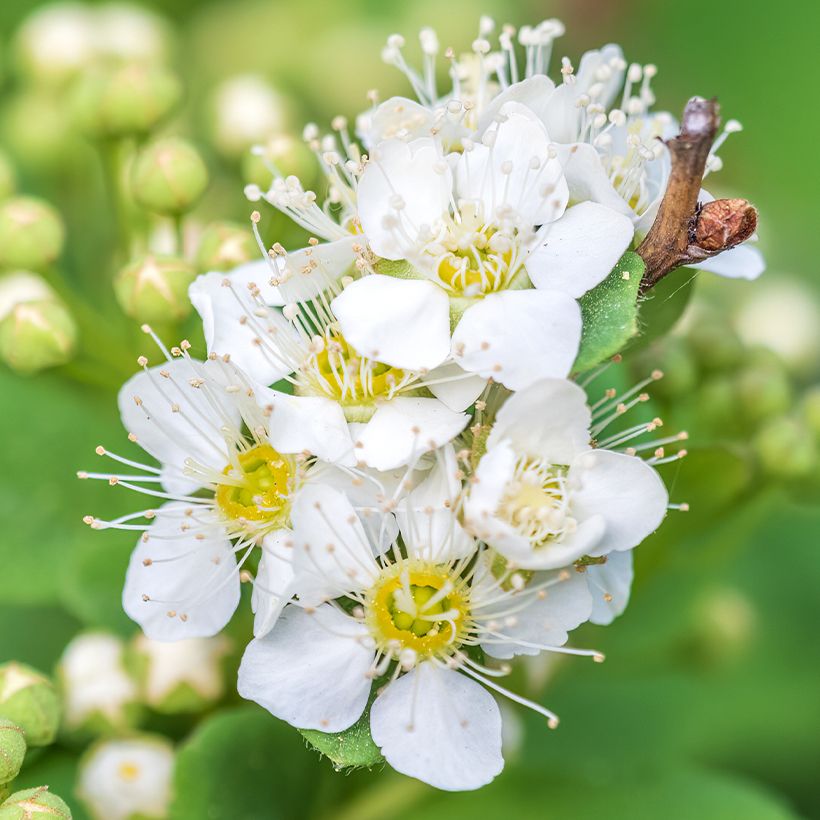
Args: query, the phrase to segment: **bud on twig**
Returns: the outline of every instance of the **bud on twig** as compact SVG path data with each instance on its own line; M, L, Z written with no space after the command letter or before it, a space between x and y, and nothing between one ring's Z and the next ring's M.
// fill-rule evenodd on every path
M60 719L60 706L55 688L49 679L30 667L15 662L11 662L0 666L0 717L10 720L23 729L28 746L38 746L47 745L53 741L57 731Z
M0 719L0 786L10 782L17 776L24 761L26 750L25 734L21 727L6 719Z

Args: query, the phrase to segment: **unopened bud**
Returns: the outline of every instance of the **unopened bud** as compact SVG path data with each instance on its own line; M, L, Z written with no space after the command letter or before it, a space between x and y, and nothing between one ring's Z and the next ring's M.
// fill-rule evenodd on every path
M64 235L64 227L60 216L52 206L41 200L31 197L14 197L0 205L0 267L8 269L19 268L33 270L42 270L57 259L63 247Z
M20 270L0 275L0 320L7 316L16 305L24 302L57 299L56 295L45 279L38 275L27 271Z
M165 138L149 144L138 156L134 164L132 174L132 187L135 198L146 209L162 214L171 215L181 214L189 210L205 191L208 181L208 172L200 154L192 144L180 138Z
M47 817L51 820L71 820L72 814L66 803L59 797L48 790L48 785L16 792L7 798L0 806L0 820L28 820L32 818Z
M70 641L59 662L57 672L64 703L64 726L71 732L97 735L126 730L134 726L141 713L138 703L138 692L136 683L127 670L125 660L125 646L122 640L111 634L95 632L78 635Z
M27 746L23 729L13 722L6 719L0 719L0 786L10 782L15 779L21 768L25 757Z
M93 818L161 818L167 816L170 804L174 757L173 748L165 738L154 736L137 736L132 738L104 741L92 746L81 761L78 774L77 793Z
M706 251L720 251L729 249L749 239L755 232L757 225L757 211L746 199L719 199L705 204L700 211L695 228L695 243Z
M47 745L53 741L56 735L60 719L60 705L56 690L51 681L43 675L30 667L14 662L10 662L0 666L0 717L13 722L24 731L27 745L31 747Z
M810 474L817 464L818 452L813 434L805 425L798 420L786 417L777 417L766 423L758 432L753 440L753 446L764 472L775 478L784 479L795 479L804 477Z
M261 144L261 152L247 152L242 155L241 172L243 181L260 185L263 189L267 189L271 181L271 165L284 177L292 175L298 177L308 187L315 176L317 168L314 156L304 142L287 135L280 135L269 139Z
M13 307L0 323L0 358L11 368L21 373L29 374L63 364L70 360L75 350L77 338L77 328L73 317L65 305L58 301L48 299L18 303Z
M201 712L220 699L225 691L225 678L222 661L230 650L231 642L223 636L188 639L171 643L150 640L140 633L134 641L134 652L139 661L142 698L149 706L158 712L171 714Z
M129 64L114 70L90 72L82 78L74 94L73 104L76 117L81 128L92 136L100 138L116 138L147 134L169 115L180 99L181 87L176 75L163 68L138 64Z
M191 305L188 296L188 288L196 276L196 269L180 257L149 255L132 263L120 271L114 282L115 295L124 312L141 323L159 323L180 321L190 313Z
M202 234L195 262L197 270L202 273L210 271L227 271L260 257L260 252L251 232L243 226L229 222L216 222L207 226Z

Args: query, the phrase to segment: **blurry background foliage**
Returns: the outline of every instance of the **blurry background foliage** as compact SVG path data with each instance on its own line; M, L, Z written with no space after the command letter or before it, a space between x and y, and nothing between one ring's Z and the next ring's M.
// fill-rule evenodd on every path
M403 78L378 58L386 35L398 29L411 44L420 25L437 27L442 44L466 48L475 35L478 11L518 24L556 15L568 24L556 57L614 41L622 43L628 59L659 64L658 105L677 113L690 94L719 95L725 113L746 126L721 152L727 167L707 183L714 194L747 196L761 208L761 241L770 269L758 284L720 281L678 270L641 310L648 333L592 389L629 384L659 366L667 375L642 410L689 434L689 458L665 467L672 499L690 504L689 513L672 513L660 532L639 548L633 600L625 615L609 628L584 627L571 643L599 648L609 657L603 668L574 658L526 665L517 673L529 693L548 702L563 718L556 733L528 713L513 721L507 770L478 794L443 795L386 770L338 776L293 730L227 691L220 708L166 715L148 707L134 721L175 741L178 751L172 817L179 820L277 818L462 818L504 816L558 818L701 818L762 820L820 815L820 641L820 518L817 446L820 430L816 145L820 5L806 3L616 0L450 2L182 0L143 3L167 20L150 69L112 68L122 54L68 76L39 77L24 57L16 31L40 2L6 0L0 5L0 265L5 272L34 267L54 291L32 303L49 324L49 339L26 336L32 325L9 325L0 335L0 414L3 432L0 506L0 662L14 658L50 674L68 641L83 629L103 629L129 639L135 631L120 609L120 590L132 539L121 533L94 534L79 521L89 511L109 518L134 507L126 492L72 479L76 468L91 467L98 442L124 450L114 391L152 347L137 328L146 318L160 325L169 343L186 336L203 349L183 295L192 276L216 261L228 266L252 253L243 183L266 178L244 153L245 138L214 114L230 95L223 82L248 73L261 78L239 85L268 112L260 121L284 170L309 176L311 165L299 138L304 122L362 110L367 89L408 94ZM29 754L15 790L46 784L70 803L77 819L87 816L73 789L83 742L65 732L55 747ZM182 191L167 191L132 154L153 138L186 138L146 149L172 152ZM145 107L122 111L104 95L114 83L148 83ZM261 224L266 239L296 248L305 238L268 208ZM32 207L22 194L49 202L60 214L37 212L34 247L22 245L18 228ZM245 606L229 628L235 649L225 669L229 682L250 627ZM688 303L688 313L669 339L649 340ZM34 377L18 372L69 361ZM117 52L117 39L98 44ZM150 290L159 274L164 290Z

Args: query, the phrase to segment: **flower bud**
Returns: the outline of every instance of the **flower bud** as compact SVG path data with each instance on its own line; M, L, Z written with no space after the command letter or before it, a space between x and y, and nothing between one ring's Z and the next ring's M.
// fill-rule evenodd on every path
M238 157L255 144L263 142L285 129L287 122L287 110L285 102L275 90L261 77L253 75L243 75L230 78L219 85L214 93L212 107L214 142L222 153L230 157Z
M17 776L24 761L27 746L23 729L11 721L0 718L0 786L10 782Z
M78 774L77 794L86 806L91 817L109 820L123 820L134 817L155 818L167 817L170 802L174 760L173 748L165 738L150 736L140 736L132 738L100 742L90 749L81 762Z
M285 177L292 175L298 177L307 188L313 180L318 170L314 156L304 142L287 135L279 135L260 144L261 153L247 151L242 157L241 170L243 181L248 184L258 184L264 191L270 186L272 173L269 167L270 163Z
M31 747L47 745L54 740L60 722L60 703L55 688L49 679L30 667L14 662L10 662L0 666L0 717L13 722L23 729L27 745Z
M197 275L195 268L180 258L171 256L150 255L140 259L121 270L114 282L115 295L124 312L139 322L160 323L180 321L190 313L191 305L188 296L188 287Z
M75 90L73 102L76 117L81 127L92 136L99 138L118 138L149 133L171 112L180 99L181 87L178 78L166 69L160 67L136 64L131 64L112 70L90 72L82 78Z
M260 257L260 252L252 233L246 228L232 222L216 222L207 226L201 237L195 260L197 270L203 273L211 271L227 271Z
M811 431L799 421L788 417L777 417L767 422L757 433L753 440L753 446L764 472L776 479L793 479L802 478L810 474L816 466L818 457L817 446Z
M0 358L10 367L20 373L29 374L66 363L72 358L77 343L77 328L72 315L61 302L48 299L16 304L0 323Z
M56 210L46 202L32 197L16 197L6 201L0 205L0 267L8 269L19 268L34 270L41 270L57 259L62 249L64 237L64 229L62 221Z
M0 274L0 321L9 314L16 305L24 302L46 300L57 300L57 296L42 276L23 270Z
M16 188L16 176L14 168L6 155L3 152L0 156L0 201L8 199L14 192Z
M182 640L171 643L151 640L141 634L135 639L134 651L139 663L143 700L156 711L170 714L202 711L220 699L226 690L222 661L230 650L230 641L222 636Z
M190 209L205 191L208 181L208 173L205 164L196 148L188 142L179 138L165 138L149 144L137 157L132 170L132 190L137 201L148 210L167 215L181 214Z
M96 734L109 734L113 731L121 731L135 725L140 714L137 685L125 666L125 646L122 640L113 635L98 632L81 634L70 641L59 662L57 672L63 698L65 728L72 732Z
M16 792L7 798L0 806L0 820L29 820L38 816L47 817L51 820L71 820L72 814L66 803L56 795L48 791L48 785Z
M153 63L161 63L165 61L170 50L171 32L166 21L149 10L130 3L117 2L100 5L96 10L95 29L95 43L99 55L110 61Z

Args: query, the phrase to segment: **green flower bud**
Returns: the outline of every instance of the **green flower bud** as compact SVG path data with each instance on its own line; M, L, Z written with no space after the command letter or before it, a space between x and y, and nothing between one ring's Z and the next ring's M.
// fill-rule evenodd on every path
M212 271L226 271L261 257L257 244L250 230L235 223L227 222L216 222L209 225L202 234L195 262L197 270L202 273Z
M63 247L64 229L60 215L52 206L41 200L31 197L14 197L0 205L0 266L7 269L14 268L41 270L57 259Z
M17 305L23 302L46 300L57 300L57 296L42 276L23 270L0 274L0 321Z
M767 422L757 433L753 440L753 446L764 472L774 478L783 479L793 479L802 478L812 473L816 466L818 457L817 446L811 430L798 420L787 417L777 417Z
M205 164L196 148L188 142L179 138L166 138L149 144L137 157L132 170L132 190L137 201L148 210L167 215L181 214L190 209L205 191L208 181L208 173Z
M16 176L15 171L8 157L4 153L0 155L0 201L8 199L14 192L16 188Z
M709 370L724 370L734 367L742 359L744 351L743 346L738 336L724 323L712 319L710 314L702 317L690 331L689 338L693 350L703 368Z
M0 719L0 785L12 782L19 772L24 760L27 747L23 729L13 722L5 719Z
M66 803L56 795L48 791L48 786L43 786L32 789L16 792L6 799L0 806L0 820L32 820L41 816L50 820L71 820L72 814Z
M116 297L124 312L139 322L158 323L180 321L190 314L191 306L188 296L188 287L198 274L194 267L178 257L149 255L125 267L117 276L114 283Z
M76 117L81 127L92 136L100 138L119 138L127 136L147 134L167 116L177 104L181 96L181 86L176 76L164 68L138 64L130 64L114 70L90 72L82 78L75 90L73 103Z
M72 315L62 303L50 299L18 303L0 323L0 358L11 368L21 373L29 374L66 363L72 358L77 343L77 328Z
M44 746L54 741L60 721L60 706L56 689L48 678L30 667L14 662L10 662L0 666L0 717L12 721L23 729L28 746Z
M815 385L807 390L801 401L800 406L802 418L813 432L816 439L820 442L820 385Z
M270 165L274 166L283 176L293 175L299 177L307 188L314 179L318 170L314 155L303 141L288 135L279 135L261 144L260 149L243 153L241 163L241 173L245 184L256 184L266 191L270 184L272 176Z

